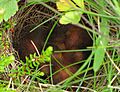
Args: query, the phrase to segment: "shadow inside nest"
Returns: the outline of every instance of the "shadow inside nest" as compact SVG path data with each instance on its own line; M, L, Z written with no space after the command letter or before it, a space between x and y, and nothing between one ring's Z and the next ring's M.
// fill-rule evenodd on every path
M72 52L63 52L57 53L53 52L51 59L52 58L51 64L52 62L52 72L55 73L52 77L53 79L53 83L56 84L62 81L71 76L81 67L83 63L74 64L76 63L87 59L91 53L91 51L83 51L75 52L74 50L80 50L85 49L90 46L92 46L93 42L90 36L87 31L77 26L70 24L66 25L62 25L58 24L53 30L52 34L50 36L45 49L49 46L52 46L55 52L56 51L72 50L74 51ZM40 53L41 53L43 47L47 37L50 31L53 26L55 19L52 20L54 21L50 21L39 27L33 31L31 32L29 31L36 27L39 23L38 22L41 19L35 17L31 19L30 17L31 13L30 13L29 17L27 17L26 21L22 21L25 19L22 19L21 25L19 23L19 26L17 25L15 29L15 33L16 32L13 39L13 45L15 49L18 53L21 60L25 61L25 57L36 52L36 50L31 41L32 40ZM40 71L43 71L48 77L50 74L50 70L49 66L44 68ZM55 72L59 70L60 70L61 68L62 70L56 73ZM33 23L34 20L37 21L37 22ZM21 27L21 29L19 29L19 28L20 25ZM67 66L71 65L72 66L68 67ZM62 69L64 67L65 69ZM66 66L67 68L65 68Z

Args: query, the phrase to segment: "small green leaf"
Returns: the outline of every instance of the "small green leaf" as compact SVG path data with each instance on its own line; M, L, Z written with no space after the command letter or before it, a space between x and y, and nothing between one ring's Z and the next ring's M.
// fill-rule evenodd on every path
M30 63L30 68L34 68L32 63Z
M80 22L82 12L75 11L71 11L66 13L64 13L66 14L62 16L60 20L61 25L62 24L66 24L70 23L75 24L79 23L79 20Z
M35 61L38 67L40 65L39 61Z
M53 51L53 48L54 47L50 46L46 49L45 54L46 56L50 56L51 55Z
M51 60L51 56L53 52L53 48L54 47L50 46L44 51L43 49L42 54L40 58L40 61L44 63L45 61L50 62Z
M45 75L44 72L39 72L39 74L37 75L44 76Z
M73 0L77 5L83 9L84 9L84 0Z
M36 61L35 63L34 61L33 64L36 68L37 64Z
M46 57L45 60L46 62L50 62L51 61L51 57Z
M26 66L26 72L27 70L26 74L30 75L31 73L30 74L30 70L29 66Z

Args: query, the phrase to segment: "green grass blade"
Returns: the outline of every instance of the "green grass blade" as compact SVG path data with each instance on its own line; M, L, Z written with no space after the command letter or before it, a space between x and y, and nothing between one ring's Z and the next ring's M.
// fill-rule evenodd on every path
M108 20L104 18L101 18L100 29L100 30L103 34L104 35L106 36L99 35L97 39L96 40L96 44L97 48L95 50L94 61L93 68L96 73L100 68L104 60L105 52L106 48L105 47L107 46L108 42L109 41L105 38L109 36L109 31L108 24Z

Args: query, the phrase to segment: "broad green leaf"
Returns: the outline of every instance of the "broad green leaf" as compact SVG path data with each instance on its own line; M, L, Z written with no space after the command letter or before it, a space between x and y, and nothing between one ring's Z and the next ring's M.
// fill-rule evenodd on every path
M106 37L99 35L97 39L96 38L96 42L97 48L95 50L94 61L93 68L96 73L100 68L104 60L105 53L106 47L108 43L108 39L107 41ZM109 32L108 23L107 19L103 18L101 20L100 29L102 30L100 30L105 36L109 36Z
M58 0L60 1L56 2L57 8L59 11L65 11L74 10L75 7L76 9L76 5L70 0Z
M75 10L80 8L79 7L83 9L84 9L84 0L73 0L73 2L70 0L58 0L60 1L56 2L57 8L59 11L69 11L65 13L66 14L62 16L59 22L62 24L66 24L70 23L75 24L79 23L81 16L81 14L84 14L82 12L78 11ZM77 5L80 7L75 6ZM75 3L77 4L74 4Z
M3 9L1 10L5 10L4 11L2 15L0 14L1 15L0 18L0 22L4 21L3 20L7 21L10 17L14 15L18 9L17 1L15 0L1 0L0 3L0 10Z
M81 16L82 12L72 11L66 13L64 13L66 14L61 17L59 22L62 24L66 24L70 23L75 24L79 23Z

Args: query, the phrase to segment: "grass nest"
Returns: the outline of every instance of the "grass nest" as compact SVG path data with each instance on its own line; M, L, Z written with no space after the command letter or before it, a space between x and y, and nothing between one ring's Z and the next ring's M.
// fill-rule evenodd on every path
M16 74L20 74L16 77L12 77L14 82L15 82L15 86L13 87L17 88L17 91L22 92L20 91L40 92L57 92L55 91L61 92L65 92L69 91L71 92L75 90L78 92L81 90L81 92L118 92L120 89L119 87L120 83L120 68L119 70L120 63L119 65L120 57L120 43L119 45L120 39L120 30L119 23L120 23L118 18L109 18L114 15L111 7L108 6L105 11L110 10L112 10L108 13L112 15L110 17L102 16L99 14L93 14L97 12L96 6L95 8L93 3L92 5L89 0L86 0L86 6L89 5L86 9L93 13L89 15L89 12L85 12L86 14L82 16L80 23L84 25L80 26L82 25L76 25L82 27L82 31L84 27L85 31L89 33L92 39L93 46L91 47L93 52L94 51L96 44L96 40L98 36L104 37L105 35L99 32L99 27L101 26L98 24L102 21L97 17L103 17L112 19L108 22L109 24L109 37L106 37L106 40L108 40L108 47L105 47L106 51L103 66L97 72L93 72L93 67L92 67L94 59L94 53L89 53L89 57L87 59L84 63L88 61L90 62L87 67L81 66L79 70L78 66L78 76L74 72L68 79L69 82L63 81L55 85L53 85L51 75L49 77L45 78L41 77L43 74L42 72L38 72L40 68L31 68L29 73L27 70L21 70L19 69L24 69L25 67L21 68L19 67L26 66L27 66L26 61L27 63L26 59L24 62L21 61L19 56L17 51L19 51L20 47L24 46L25 45L27 41L22 39L26 38L26 40L29 34L30 36L31 31L42 30L46 30L49 32L52 28L54 24L59 18L59 13L56 9L56 7L55 3L43 3L39 4L27 5L24 3L20 3L19 7L21 7L21 8L12 19L15 20L16 24L14 28L14 34L10 35L11 40L12 44L10 46L15 49L12 49L12 53L15 53L16 58L15 62L8 67L8 68L13 69L18 69L19 73L13 73L13 75ZM49 45L48 46L55 42L56 41L61 41L61 42L59 46L55 46L55 49L60 51L61 50L70 50L68 49L64 49L64 45L60 45L63 43L61 40L62 36L65 40L64 35L65 33L69 35L71 33L65 31L67 30L63 30L64 26L59 29L60 26L61 26L58 22L57 26L59 26L54 28L54 29L59 31L62 30L62 32L55 32L57 36L53 35L53 39L54 38L56 37L60 39L49 40L52 42L47 44ZM12 78L11 78L7 76L6 78L4 73L0 77L1 80L8 80L12 79ZM76 56L81 53L78 53L74 54L70 54L69 57L76 55ZM34 53L35 49L31 49L31 53L33 51ZM45 68L45 73L46 71L51 69ZM20 76L21 71L22 72L24 76ZM62 75L62 74L58 76L59 80ZM14 86L12 82L9 86ZM71 28L68 24L67 29ZM88 42L84 40L83 42L89 43L89 40ZM27 48L28 49L31 45L28 45ZM61 54L56 55L55 53L56 56L61 56ZM37 74L40 75L40 77L35 75ZM76 51L73 47L72 50ZM43 36L44 38L44 35L40 35L41 37ZM63 67L64 70L67 67ZM91 29L89 32L86 30L88 30ZM82 48L83 50L87 48ZM46 66L48 65L42 65L44 66L42 67ZM71 37L71 38L75 36L74 35ZM76 38L78 36L76 35L75 35ZM9 52L11 51L7 51L5 52ZM35 57L35 59L39 59L37 58ZM74 76L75 74L75 78L73 78ZM42 42L40 45L43 44ZM30 54L28 53L29 54L24 54L26 55ZM36 35L31 36L32 37ZM51 65L50 62L49 65ZM93 1L96 2L98 1ZM95 3L98 4L100 3ZM99 13L99 8L98 11ZM22 45L21 43L22 40ZM60 43L55 43L58 44ZM70 65L73 66L75 65ZM33 72L32 74L30 73Z
M54 3L49 3L45 4L41 4L35 5L31 5L23 9L22 9L18 12L17 13L14 18L16 21L16 25L14 29L15 30L13 38L13 47L17 50L23 46L28 42L24 40L22 40L22 45L20 44L21 40L22 39L26 38L27 39L26 37L29 37L26 35L30 35L30 31L34 31L42 29L43 30L48 30L50 31L52 27L53 26L55 21L57 21L58 17L59 16L55 13L57 12L56 7ZM33 85L38 85L38 87L41 85L43 89L41 90L44 90L44 87L46 91L46 85L49 91L50 90L54 90L52 89L56 90L55 92L58 90L60 91L60 89L63 90L59 87L61 86L54 85L56 86L54 86L47 84L41 84L37 81L38 84L36 84L36 82L35 81L29 80L30 81L35 82L35 84ZM63 37L64 36L59 34L65 34L66 32L65 28L64 30L63 31L64 26L63 24L63 27L61 27L58 31L58 33L57 32L53 34L58 34L57 35L59 37L58 40ZM72 90L77 89L78 86L73 86L73 87L72 89L70 85L73 83L69 84L68 83L68 87L63 86L60 87L64 88L64 87L68 89L65 90ZM87 81L86 83L85 81L85 84L88 84L87 86L91 87L92 81L89 85ZM20 59L18 53L16 56L18 60ZM63 46L59 47L64 50L64 47ZM83 35L87 33L84 30ZM58 22L57 26L59 27L60 25ZM51 42L56 42L53 40L51 40ZM53 39L55 39L54 36L55 35L53 35ZM24 78L21 80L25 80L25 78L21 77ZM30 46L28 45L27 47L29 48ZM56 30L59 28L55 28ZM66 28L69 28L69 24L68 27ZM83 19L82 23L84 21ZM68 34L70 34L69 31ZM46 69L45 71L48 69L44 68ZM88 75L89 76L90 72ZM81 30L83 30L82 28ZM73 35L72 37L74 37ZM90 43L89 41L88 43ZM17 63L16 65L18 65ZM76 68L75 66L74 68ZM59 32L60 31L62 32ZM87 44L87 41L86 42ZM92 42L91 43L92 45ZM77 56L77 53L76 54ZM84 90L84 87L83 88Z

